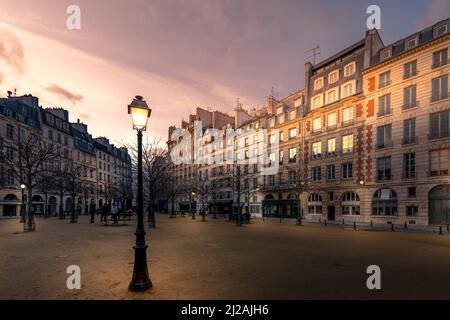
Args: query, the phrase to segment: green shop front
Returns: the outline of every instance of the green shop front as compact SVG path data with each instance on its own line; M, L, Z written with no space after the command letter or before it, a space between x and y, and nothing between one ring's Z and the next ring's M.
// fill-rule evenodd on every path
M266 197L262 202L263 213L263 217L269 218L273 217L274 218L284 218L288 219L290 218L295 219L298 217L299 207L299 201L295 199L274 199L270 197Z

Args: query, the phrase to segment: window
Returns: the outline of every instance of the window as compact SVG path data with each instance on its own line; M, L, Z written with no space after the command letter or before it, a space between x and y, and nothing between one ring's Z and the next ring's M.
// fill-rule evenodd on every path
M328 83L331 84L332 84L338 81L339 76L339 72L340 71L336 70L334 71L330 73L329 72L328 79Z
M356 193L352 192L347 192L342 195L341 200L341 214L344 215L360 215L360 199L358 195Z
M416 196L416 187L408 187L407 194L408 192L408 198L415 198Z
M13 161L14 159L14 149L7 147L6 150L6 159L10 161Z
M298 107L302 105L302 99L301 97L294 100L294 107Z
M289 112L289 120L291 120L295 119L297 114L297 110L293 110ZM298 99L295 101L300 100L302 99Z
M6 126L6 134L7 138L12 139L14 138L14 127L12 125L8 124Z
M328 165L327 168L327 180L331 181L335 180L336 176L334 175L336 174L335 165Z
M403 172L404 178L408 179L417 177L416 176L416 172L415 161L416 163L415 153L408 153L403 155Z
M344 76L347 77L348 77L354 74L355 72L355 62L352 62L348 64L344 67Z
M24 143L25 139L25 133L23 129L19 128L18 129L18 136L19 142Z
M398 216L398 201L396 193L391 189L385 189L380 189L375 192L372 203L373 205L372 211L372 215L379 216Z
M319 78L315 80L314 83L314 89L317 90L321 89L323 86L323 78Z
M314 142L312 146L312 158L315 159L320 159L321 157L321 142Z
M383 50L380 55L381 59L381 60L385 60L391 57L391 54L392 52L390 48Z
M449 116L450 112L448 111L441 111L443 112L439 112L430 114L429 134L429 138L432 139L440 138L449 136Z
M342 98L344 98L350 96L354 94L354 84L353 82L349 82L345 84L344 84L342 88Z
M328 129L332 129L336 128L336 113L334 112L327 114L327 127Z
M328 104L332 103L338 100L337 90L335 89L331 90L327 92L326 100L327 98L326 103Z
M279 133L279 141L282 142L283 142L284 138L284 133L285 132L281 131Z
M343 124L346 125L351 124L353 121L353 107L348 107L343 110Z
M406 41L406 47L407 49L411 49L417 46L418 39L416 38L412 38L414 39L410 39Z
M297 135L297 128L290 128L289 131L289 139L292 139L296 137Z
M310 194L308 198L308 214L322 214L322 199L320 195L318 194L312 193L314 194Z
M403 93L403 110L413 108L417 106L416 97L416 86L414 85L412 86L411 86L404 88Z
M441 101L439 100L447 99L448 97L448 75L445 75L432 79L432 99L431 97L432 102Z
M406 209L406 215L412 217L417 216L418 214L418 207L416 206L407 206Z
M296 161L296 156L297 152L296 148L290 148L289 151L289 163L295 163Z
M442 149L434 150L430 151L430 170L429 175L432 176L448 175L449 159L449 152L448 148L446 148Z
M336 139L334 138L332 138L327 140L327 155L330 156L334 156L336 151Z
M275 134L271 134L269 137L269 145L270 145L274 144L276 140L275 138L276 138ZM236 147L239 148L239 145Z
M404 69L403 78L406 79L415 76L417 73L417 61L415 60L408 63L404 64Z
M437 68L442 66L448 64L448 48L441 50L433 53L433 55L432 62L433 60L432 68Z
M353 135L346 135L342 137L342 152L343 154L348 153L352 153L353 151Z
M323 95L320 95L313 97L312 102L312 109L315 109L321 107L323 104Z
M436 27L435 30L435 37L438 37L446 33L447 33L447 24L443 24L441 25Z
M385 116L391 114L390 101L390 94L387 94L380 97L379 96L378 114L379 118L381 116Z
M390 76L390 71L386 71L386 72L380 74L379 77L379 88L382 88L387 86L390 85L391 81Z
M281 151L279 153L279 164L281 165L283 162L284 153L285 152Z
M378 181L382 181L391 180L391 157L385 157L381 158L377 158L377 179Z
M291 185L295 185L296 183L296 172L294 171L289 171L288 174L288 183Z
M416 119L414 118L409 118L411 119L404 120L404 131L403 129L404 135L403 140L403 144L410 144L415 143L417 142L416 131Z
M353 168L352 163L344 163L346 164L342 164L342 179L351 179L353 176Z
M312 127L313 133L317 133L321 131L322 125L322 118L320 117L313 119L313 129Z
M312 174L312 180L315 181L320 181L321 179L321 167L314 167L311 172Z

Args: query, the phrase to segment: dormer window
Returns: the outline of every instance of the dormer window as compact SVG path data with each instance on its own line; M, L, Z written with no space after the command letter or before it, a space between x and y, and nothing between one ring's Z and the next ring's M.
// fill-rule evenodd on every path
M328 83L331 84L332 84L338 81L339 75L339 71L338 70L331 72L328 76Z
M323 78L319 78L315 80L314 83L314 89L317 90L321 89L323 86Z
M294 107L298 107L302 105L302 97L298 97L300 98L295 99L294 103Z
M392 52L390 48L388 49L386 49L381 52L381 60L385 60L390 58L391 56L391 54Z
M406 45L406 49L411 49L417 46L418 42L418 39L417 38L413 38L408 40L407 39Z
M355 73L355 69L356 63L354 62L352 62L350 63L346 65L345 64L344 71L344 76L347 77L348 77L354 74Z
M434 31L434 36L437 37L444 35L446 32L447 34L448 29L447 24L443 24L441 25L436 27Z

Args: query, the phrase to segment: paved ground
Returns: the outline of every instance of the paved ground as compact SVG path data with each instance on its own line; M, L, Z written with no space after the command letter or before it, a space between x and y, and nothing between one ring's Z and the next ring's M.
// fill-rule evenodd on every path
M87 218L81 218L78 224L70 225L67 220L37 219L37 233L23 234L18 220L0 220L0 299L197 299L262 299L335 298L450 298L450 235L356 231L333 226L308 225L301 227L290 224L258 221L240 228L222 220L203 222L186 218L170 219L166 216L158 216L158 228L148 233L149 246L149 268L154 288L144 294L131 294L126 290L132 271L135 220L127 226L105 226L98 224L90 225ZM378 264L382 270L382 291L374 292L366 289L366 266ZM73 264L80 265L82 273L82 290L70 292L66 287L66 267Z

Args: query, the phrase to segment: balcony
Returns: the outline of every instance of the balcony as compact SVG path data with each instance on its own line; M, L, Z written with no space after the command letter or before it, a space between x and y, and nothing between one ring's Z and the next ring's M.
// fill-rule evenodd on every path
M418 137L416 136L412 136L410 137L404 137L402 140L402 144L404 145L417 144L418 142Z
M431 140L445 138L450 137L450 131L445 131L441 132L437 132L428 134L428 139Z
M326 158L332 158L336 157L336 151L329 151L325 154Z
M388 173L383 173L385 174L379 175L375 178L376 182L380 183L388 181L392 181L393 179L393 178L392 174Z
M322 155L320 154L313 154L311 157L312 160L320 160L322 157Z
M320 129L314 129L312 130L312 134L318 134L322 133L322 128L318 128Z
M402 175L402 179L405 180L412 179L416 179L417 176L415 171L410 171L412 172L404 172Z
M388 141L386 142L380 143L376 145L376 148L377 150L389 148L393 147L393 143L392 141Z
M430 103L434 103L448 99L449 95L448 93L445 93L441 94L439 96L435 96L430 98Z
M407 110L419 107L419 101L414 101L403 105L402 108L402 110Z
M354 119L348 119L350 120L346 120L342 122L342 126L345 126L343 127L348 126L354 124Z
M384 112L377 112L377 117L380 118L378 117L383 117L387 116L392 115L392 113L390 109L390 108Z
M347 149L342 149L340 153L341 156L352 155L354 153L354 149L353 148L349 149L351 148L345 148Z
M449 175L449 170L447 169L445 170L432 170L427 172L427 176L430 177L447 176Z
M406 72L403 73L403 80L405 80L415 76L418 74L417 70L415 71L410 73Z
M449 64L450 63L450 59L442 61L440 61L437 63L433 63L431 67L433 69L435 69Z
M335 130L337 127L337 125L335 124L331 125L328 125L327 128L328 131Z
M391 85L392 81L390 80L388 80L384 82L380 82L378 88L380 89L388 86Z

